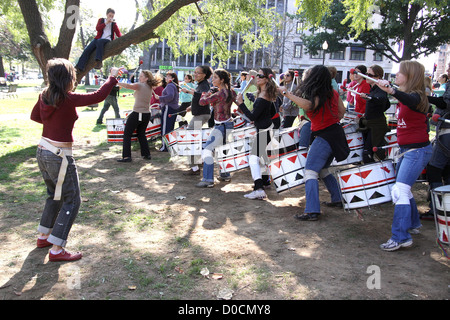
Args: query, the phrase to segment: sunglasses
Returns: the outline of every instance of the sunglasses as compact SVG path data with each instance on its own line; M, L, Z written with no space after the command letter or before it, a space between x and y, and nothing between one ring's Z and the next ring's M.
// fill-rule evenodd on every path
M258 74L255 76L261 79L264 78L268 78L263 74Z
M368 76L373 78L377 76L376 75L369 73L367 73L367 77Z

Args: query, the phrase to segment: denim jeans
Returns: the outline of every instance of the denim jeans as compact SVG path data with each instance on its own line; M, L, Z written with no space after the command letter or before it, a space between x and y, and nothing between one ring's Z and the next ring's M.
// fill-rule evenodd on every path
M216 125L212 131L207 141L206 141L204 149L202 153L203 167L203 177L202 181L210 182L214 182L214 151L217 146L223 145L224 141L224 137L228 137L231 133L234 127L234 122L230 121L220 125ZM229 177L231 173L220 173L221 177Z
M315 172L317 177L323 169L327 169L330 165L334 157L332 153L332 150L328 142L324 139L320 137L316 137L310 147L308 153L306 161L305 170L309 170ZM318 178L312 178L308 178L308 173L306 173L307 177L305 184L306 204L305 209L305 213L320 213L319 190ZM325 185L331 196L331 202L341 202L341 196L338 184L335 178L332 174L327 174L321 178Z
M96 50L96 54L95 59L99 61L101 61L103 57L104 51L104 46L111 40L105 39L94 39L84 50L76 66L83 72L85 68L91 54L94 50Z
M211 116L210 114L202 114L200 115L194 115L191 120L188 126L188 130L189 129L201 130L204 124L207 123ZM188 156L188 161L191 168L197 165L202 163L202 161L201 156L190 156L189 158Z
M300 135L299 146L301 147L305 147L305 148L309 147L310 143L311 135L311 122L309 121L305 123L300 130Z
M162 107L161 108L161 135L164 136L168 133L174 130L175 125L177 116L175 114L179 111L169 106L164 106ZM163 142L163 148L164 150L168 150L166 145L164 141Z
M431 158L432 152L432 147L430 143L428 146L414 150L409 150L403 147L400 147L400 153L406 152L401 158L396 167L396 183L402 183L411 187L412 187L423 170ZM400 243L411 239L408 229L421 227L421 225L415 200L410 195L409 204L405 203L396 203L394 211L394 214L392 226L392 240Z
M47 188L47 192L48 196L46 200L38 229L38 232L45 234L50 234L48 241L53 244L58 246L65 247L67 242L68 235L75 219L78 213L81 202L80 188L78 174L75 162L73 156L66 156L69 162L62 189L62 195L61 200L57 201L53 200L60 167L62 162L62 158L45 149L37 148L37 162Z

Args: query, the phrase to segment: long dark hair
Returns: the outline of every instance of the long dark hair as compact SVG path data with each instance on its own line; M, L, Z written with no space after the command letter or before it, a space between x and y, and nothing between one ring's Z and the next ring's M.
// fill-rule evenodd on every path
M228 95L226 101L228 104L232 99L231 84L231 80L230 73L224 69L216 69L214 72L220 79L224 81L224 85L227 91Z
M211 76L213 72L210 66L204 65L200 66L197 67L200 68L205 75L205 79L203 80L208 80Z
M317 65L308 70L308 74L304 80L300 84L297 88L294 94L310 101L312 105L312 111L317 112L324 107L326 101L332 98L333 94L333 89L331 83L331 75L327 67L321 65ZM319 101L316 107L316 101L317 97Z
M275 75L272 69L268 68L261 68L258 70L261 70L266 78L268 79L268 81L266 85L266 93L269 100L273 102L276 101L278 93L276 83L271 78L275 79ZM258 87L257 91L258 97L261 93L261 88Z
M46 104L57 108L59 104L67 98L68 92L72 91L75 85L76 81L76 72L74 67L68 60L60 58L55 58L48 61L46 68L47 78L48 87L43 91L42 96L43 102Z

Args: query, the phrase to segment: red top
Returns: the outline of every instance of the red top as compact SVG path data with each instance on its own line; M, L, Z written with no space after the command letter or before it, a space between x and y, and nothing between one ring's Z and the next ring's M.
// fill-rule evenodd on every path
M315 113L309 110L307 113L308 118L311 120L311 131L318 131L326 128L336 123L340 123L339 114L339 93L335 90L333 90L333 97L325 102L325 106ZM331 110L329 109L331 105Z
M365 113L366 104L366 100L364 99L359 95L355 94L355 99L354 104L355 108L355 112L363 114ZM360 93L362 93L369 94L370 92L371 87L369 83L368 84L364 78L361 83L356 86L355 90ZM359 115L360 118L363 115Z
M75 121L79 118L75 107L92 105L101 102L108 96L112 89L117 83L117 79L111 76L100 89L92 93L79 93L69 92L67 98L55 108L55 107L46 105L43 101L40 95L38 100L31 113L30 119L43 124L43 131L42 136L51 140L61 142L73 142L73 138L72 133Z
M397 141L400 146L406 145L415 144L425 143L429 141L429 136L427 130L427 121L426 114L419 112L413 110L399 101L397 105Z
M102 37L104 28L105 28L106 24L105 25L105 20L104 18L100 18L97 24L96 28L97 32L97 37L96 35L95 39L99 39ZM118 36L116 37L121 37L122 35L116 23L114 22L113 21L113 26L112 35L111 33L112 39L110 40L114 40L116 34Z

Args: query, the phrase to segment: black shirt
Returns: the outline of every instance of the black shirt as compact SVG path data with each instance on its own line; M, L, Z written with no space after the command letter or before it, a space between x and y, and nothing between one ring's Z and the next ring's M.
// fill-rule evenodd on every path
M372 99L368 99L366 103L365 116L367 120L377 119L383 117L384 117L384 113L390 106L390 102L388 98L387 93L377 86L372 86L370 92L368 95Z
M253 107L253 111L248 110L244 102L239 107L241 111L242 111L249 120L253 121L256 128L259 129L266 129L272 125L272 118L276 113L275 106L273 102L266 100L262 98L257 98L254 103Z
M209 104L205 106L200 106L199 101L202 95L202 93L207 92L210 90L210 85L208 81L206 80L202 80L204 81L199 82L195 92L193 96L191 107L191 111L193 116L206 114L210 114L211 112Z

